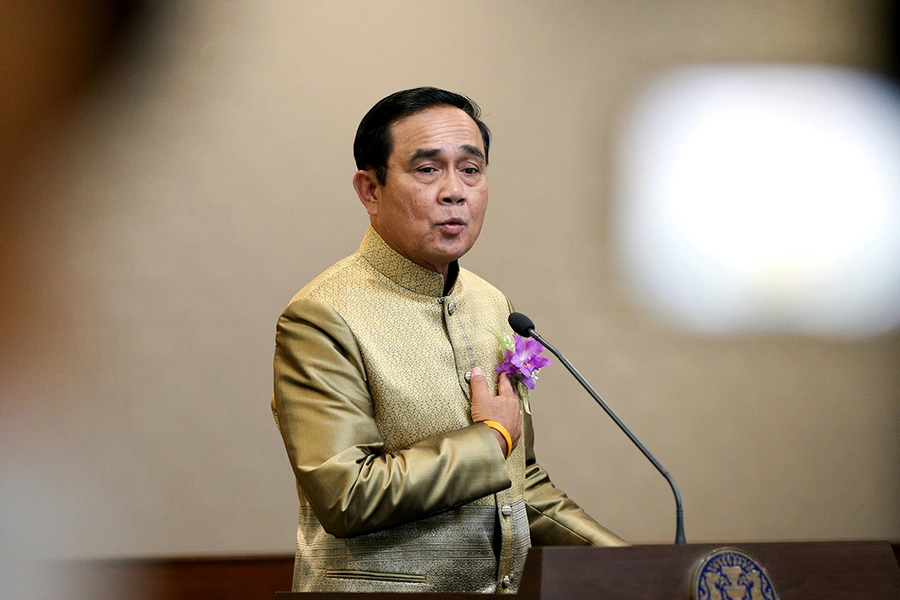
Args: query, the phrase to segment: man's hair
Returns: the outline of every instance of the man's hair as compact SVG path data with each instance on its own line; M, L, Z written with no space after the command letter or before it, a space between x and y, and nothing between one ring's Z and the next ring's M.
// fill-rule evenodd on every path
M468 97L434 87L422 87L396 92L386 97L373 106L363 118L359 125L353 146L354 156L358 170L373 169L379 184L385 185L388 159L393 149L393 142L390 130L391 125L408 116L426 109L438 106L452 106L460 109L470 116L477 125L481 133L487 164L491 137L489 129L479 118L481 113L479 106Z

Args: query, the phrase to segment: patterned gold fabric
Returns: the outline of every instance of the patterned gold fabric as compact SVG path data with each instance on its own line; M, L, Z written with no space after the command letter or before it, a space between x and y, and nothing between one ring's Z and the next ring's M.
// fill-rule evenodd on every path
M475 275L461 268L449 294L443 296L444 278L396 254L370 227L358 252L334 265L298 293L280 318L276 338L274 412L296 476L300 510L294 591L414 591L515 592L530 539L528 521L544 543L623 543L589 518L551 483L534 459L530 418L525 422L523 441L506 461L490 427L471 424L468 374L475 365L492 374L501 357L493 329L508 332L509 303L503 294ZM526 506L530 485L536 505ZM488 377L493 394L496 380Z

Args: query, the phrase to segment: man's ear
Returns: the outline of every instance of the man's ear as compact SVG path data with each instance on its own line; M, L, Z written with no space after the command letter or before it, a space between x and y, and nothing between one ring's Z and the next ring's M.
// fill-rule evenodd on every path
M377 216L378 208L378 202L380 194L380 186L375 175L374 170L360 170L355 173L353 177L353 185L361 202L370 216Z

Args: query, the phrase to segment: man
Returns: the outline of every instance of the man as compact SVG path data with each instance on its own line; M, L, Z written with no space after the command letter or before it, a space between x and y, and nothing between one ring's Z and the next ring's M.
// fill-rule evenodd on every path
M361 121L353 147L358 169L352 183L371 220L359 251L325 271L296 295L279 320L276 335L274 413L296 476L300 510L293 590L298 591L395 591L516 592L529 544L625 545L622 540L596 523L552 484L534 457L531 421L505 374L495 375L502 354L494 330L508 332L509 302L503 294L457 264L479 236L488 200L486 175L491 137L474 103L462 96L432 87L397 92L377 103Z

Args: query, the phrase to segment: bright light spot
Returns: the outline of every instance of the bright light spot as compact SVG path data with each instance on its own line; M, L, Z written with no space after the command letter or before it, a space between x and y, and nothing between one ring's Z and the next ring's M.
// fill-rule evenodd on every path
M664 77L646 91L625 131L618 196L618 244L623 265L645 301L680 325L707 331L792 331L833 335L872 335L900 326L900 94L894 86L872 76L836 69L787 67L687 68Z

